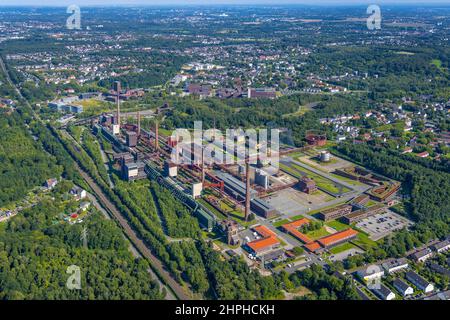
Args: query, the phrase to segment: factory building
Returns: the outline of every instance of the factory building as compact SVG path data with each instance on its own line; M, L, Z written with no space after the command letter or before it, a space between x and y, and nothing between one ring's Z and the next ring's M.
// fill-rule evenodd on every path
M305 139L308 144L314 146L320 146L318 147L325 146L325 145L327 141L326 135L318 133L307 133Z
M257 214L265 218L271 218L277 215L278 212L269 204L265 201L259 198L255 198L250 201L250 206L251 210L255 212Z
M214 172L215 176L224 182L224 190L235 198L239 200L243 200L245 199L246 189L245 183L237 179L230 175L230 174L219 171ZM256 197L257 193L254 189L250 189L250 194L251 198L252 198Z
M303 192L308 193L306 194L311 194L317 191L317 186L314 180L305 176L299 181L298 185L299 189Z
M218 171L215 171L215 176L224 182L224 190L233 197L238 200L245 200L246 188L245 184L241 181L226 173ZM257 214L263 217L268 218L275 216L278 212L269 204L265 201L261 199L257 198L257 193L254 189L250 189L250 195L251 199L250 204L250 209Z
M142 162L132 162L128 163L123 163L122 166L122 174L124 179L128 181L132 181L140 179L146 178L146 174L144 170L145 166L146 165Z
M343 217L342 218L342 222L343 222L350 225L350 224L355 223L361 220L385 210L385 206L382 204L377 204L377 205L367 208L360 209L351 213L348 214Z
M266 191L269 187L269 178L268 174L264 171L259 169L256 169L255 174L255 184L256 184L263 187Z
M128 131L126 134L126 143L128 147L135 147L137 144L138 137L136 132Z
M168 161L165 161L164 166L164 175L167 177L176 177L178 172L177 173L178 169L177 165L172 162Z
M236 221L232 220L224 220L221 225L224 232L226 233L227 237L227 241L228 245L238 245L240 242L238 234L239 228L239 226Z
M277 235L266 227L260 225L253 228L255 232L257 232L262 238L249 242L246 245L250 252L254 253L255 255L260 256L280 247L280 242L276 236Z
M201 208L197 209L194 215L196 216L201 226L202 227L210 232L214 228L215 224L215 218L210 214Z
M370 198L368 195L364 194L363 194L353 199L352 204L353 207L359 209L361 209L365 207L365 206L368 202Z
M196 183L193 183L191 186L191 196L194 198L200 197L203 189L203 184L200 182Z
M50 102L49 104L48 102L48 107L52 110L59 112L73 113L77 113L78 114L83 112L83 107L84 106L80 105L67 104L63 102Z
M335 220L348 214L352 211L352 206L347 204L344 204L339 206L321 211L318 215L319 218L325 221Z

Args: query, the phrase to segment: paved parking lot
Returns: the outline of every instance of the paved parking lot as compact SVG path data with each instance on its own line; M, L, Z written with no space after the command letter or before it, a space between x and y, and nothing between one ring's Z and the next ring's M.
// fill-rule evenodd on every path
M357 223L356 227L368 233L372 240L376 241L386 236L395 231L411 225L413 224L408 220L389 210L385 211L387 212L380 213L364 219Z
M342 261L346 259L350 256L352 256L360 253L364 253L364 251L360 249L356 248L352 248L352 249L347 250L330 256L330 260L333 261Z

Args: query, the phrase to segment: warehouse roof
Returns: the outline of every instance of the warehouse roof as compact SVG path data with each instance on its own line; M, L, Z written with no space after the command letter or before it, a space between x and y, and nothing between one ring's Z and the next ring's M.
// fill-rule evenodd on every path
M280 243L276 237L268 237L260 239L247 243L247 244L250 248L256 252L263 250L263 249Z
M265 226L261 225L254 227L253 229L259 234L263 237L269 237L271 236L276 237L276 234Z

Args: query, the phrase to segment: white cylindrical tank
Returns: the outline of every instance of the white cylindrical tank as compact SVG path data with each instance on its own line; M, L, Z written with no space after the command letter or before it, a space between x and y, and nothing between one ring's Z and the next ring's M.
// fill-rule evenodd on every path
M320 154L320 160L323 162L329 162L331 157L330 152L326 151L322 151Z

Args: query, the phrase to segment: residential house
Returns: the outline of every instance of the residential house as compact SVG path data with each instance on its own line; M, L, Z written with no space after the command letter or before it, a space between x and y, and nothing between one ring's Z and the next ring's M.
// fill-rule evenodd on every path
M408 271L406 274L406 279L416 286L419 289L427 293L434 291L434 285L413 271Z
M403 297L406 297L407 295L411 295L414 293L414 289L404 281L401 279L398 278L394 280L393 285L397 291L401 293Z
M440 242L430 247L438 253L441 253L446 251L450 249L450 240L448 239L445 240Z
M50 178L52 179L48 179L45 183L45 187L48 189L52 189L57 185L58 181L56 178Z
M387 287L383 284L381 283L379 287L377 288L373 288L372 290L380 299L385 300L391 300L395 299L396 295Z
M433 253L431 249L430 248L426 248L426 249L421 250L414 253L411 256L412 259L419 262L423 262L433 256Z
M386 272L391 273L408 268L409 265L407 259L405 258L398 258L400 259L395 259L387 261L384 263L382 265Z

